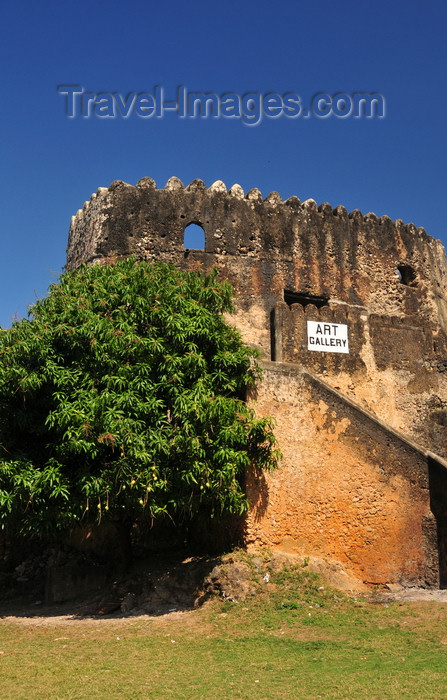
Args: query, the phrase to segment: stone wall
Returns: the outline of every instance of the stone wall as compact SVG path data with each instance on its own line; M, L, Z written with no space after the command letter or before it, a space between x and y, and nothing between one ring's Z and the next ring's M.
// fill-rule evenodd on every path
M274 416L276 423L276 434L284 457L279 470L261 479L250 473L247 478L247 491L252 505L247 524L247 542L250 547L266 546L300 554L307 554L340 561L347 572L368 583L377 584L396 582L406 585L439 585L438 532L436 518L431 511L428 454L333 389L328 384L291 364L264 363L264 378L252 400L258 414ZM438 469L447 474L444 463L435 460Z
M348 214L341 205L333 209L328 203L317 207L313 199L302 203L294 196L283 202L278 193L272 192L263 200L259 190L253 189L245 195L238 184L227 190L223 183L217 182L207 190L202 180L195 180L185 188L177 178L171 178L164 189L157 189L153 180L145 177L134 187L119 181L99 190L71 220L66 267L71 270L82 262L107 261L134 254L141 258L168 260L182 267L210 267L217 264L222 275L233 283L238 294L238 308L247 311L258 304L266 313L264 327L268 327L268 317L273 304L284 299L284 289L368 308L368 312L429 320L447 329L447 273L443 244L429 237L422 228L370 214L364 216L357 210ZM203 226L206 238L205 251L184 251L184 229L190 222ZM269 342L262 344L266 353L270 351Z
M157 189L153 180L145 178L134 187L119 181L98 191L71 220L66 268L71 269L83 262L109 262L133 254L142 259L168 261L186 269L195 268L207 270L217 264L221 277L229 280L236 290L236 313L230 320L240 329L246 342L259 348L265 359L287 360L307 366L391 425L445 456L447 442L447 268L442 244L428 236L422 228L355 210L348 214L343 207L317 206L312 199L302 203L295 196L284 202L275 191L263 199L258 189L245 194L237 184L228 190L220 181L208 188L198 179L185 188L177 178L171 178L164 189ZM349 356L307 352L304 318L337 318L348 324L351 350ZM205 250L184 250L184 228L192 222L202 225L206 237Z
M447 395L447 375L444 370L445 349L441 353L439 346L444 343L444 337L434 323L409 318L405 316L370 314L367 309L341 304L334 304L317 309L312 303L304 307L300 304L287 305L284 301L274 306L272 321L276 360L295 363L307 368L397 430L424 446L445 456L447 445L447 415L445 402ZM322 324L329 323L344 324L348 327L349 354L308 350L307 321L316 321Z
M239 328L245 341L261 350L266 370L255 406L260 415L274 415L284 458L282 468L263 483L247 482L253 506L247 529L248 541L336 559L358 577L373 583L394 582L447 585L447 468L443 458L447 453L447 267L443 245L409 223L359 212L291 197L284 202L276 191L263 198L256 188L245 194L238 184L228 190L220 180L207 189L201 180L195 180L186 187L176 178L171 178L162 190L148 177L134 187L120 181L98 191L71 220L66 267L72 269L83 263L110 263L132 254L141 259L168 261L183 269L219 270L220 278L229 280L235 288L235 314L227 319ZM309 351L307 321L342 324L347 327L349 353ZM191 222L201 226L205 234L204 250L185 249L184 230Z

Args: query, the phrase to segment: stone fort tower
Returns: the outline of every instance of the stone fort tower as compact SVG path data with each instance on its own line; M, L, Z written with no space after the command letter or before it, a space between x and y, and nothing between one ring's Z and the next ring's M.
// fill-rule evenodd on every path
M238 184L228 190L220 180L207 189L200 179L185 186L174 177L160 190L150 178L144 178L134 187L119 181L97 191L71 221L66 266L70 270L82 263L111 262L131 254L146 260L169 261L182 268L210 270L214 265L234 285L236 313L229 320L239 328L245 341L262 350L264 379L251 399L257 412L274 416L283 460L281 467L261 484L248 473L247 488L252 507L247 524L247 545L264 545L340 561L348 572L368 583L397 582L408 585L447 586L447 269L444 246L413 225L353 210L291 198L283 202L276 191L263 198L256 188L245 194ZM195 222L205 231L202 249L185 248L185 228Z

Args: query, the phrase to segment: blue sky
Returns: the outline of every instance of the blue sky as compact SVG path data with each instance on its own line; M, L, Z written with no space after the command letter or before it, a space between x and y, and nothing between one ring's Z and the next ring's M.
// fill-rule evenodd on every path
M229 187L237 181L246 191L257 186L265 196L274 189L286 198L292 195L388 216L424 226L429 234L447 243L444 203L446 183L447 49L447 4L442 0L339 1L327 0L274 2L178 2L76 0L35 2L3 0L0 33L0 63L2 72L0 221L2 252L0 259L0 325L8 328L13 317L26 317L28 305L45 294L49 284L56 280L63 267L70 219L96 189L118 179L134 184L142 177L151 176L161 188L173 174L186 184L199 177L208 185L220 179ZM316 93L380 92L387 104L384 119L324 118L265 118L256 126L245 126L239 118L181 119L172 111L160 119L141 119L133 112L128 119L68 118L57 85L80 85L91 93L153 93L155 85L163 85L167 99L174 98L178 84L192 92L233 93L298 93L307 108Z

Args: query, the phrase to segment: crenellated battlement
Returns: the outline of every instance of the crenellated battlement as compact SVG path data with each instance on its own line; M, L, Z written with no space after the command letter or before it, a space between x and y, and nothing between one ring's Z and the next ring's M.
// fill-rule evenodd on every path
M438 319L447 330L447 273L443 246L420 228L371 213L364 215L357 210L348 213L344 207L324 203L318 206L312 198L302 203L295 195L284 202L277 192L270 192L264 199L257 188L245 193L237 183L228 190L223 182L217 181L207 188L202 180L193 180L186 188L178 178L172 177L161 190L151 178L142 178L135 187L117 180L107 188L100 188L72 219L67 254L67 268L71 269L84 262L115 260L132 254L142 259L170 261L183 267L199 266L208 269L216 264L236 288L267 299L269 306L282 299L284 289L321 296L346 303L366 306L373 312L385 311L394 315L420 315ZM205 236L204 250L186 250L184 243L185 228L191 223L201 225Z
M344 206L339 205L334 208L327 202L317 205L316 200L310 199L301 202L297 196L291 196L285 201L277 191L272 191L264 199L259 189L253 188L246 193L238 183L229 188L221 180L214 182L208 189L202 179L195 179L186 187L178 177L171 177L162 189L157 188L155 181L151 178L146 177L139 180L135 187L160 191L177 192L205 192L211 195L215 193L224 193L239 200L246 200L250 202L265 202L272 205L282 204L287 206L316 212L326 215L330 214L334 216L378 222L382 224L392 223L400 227L407 227L410 233L417 232L419 236L426 235L425 229L421 227L417 228L412 223L406 224L400 219L393 221L386 215L379 217L371 211L364 215L360 210L356 209L348 213ZM79 221L95 200L102 197L120 187L133 188L122 181L115 181L107 188L101 186L72 218L72 223Z

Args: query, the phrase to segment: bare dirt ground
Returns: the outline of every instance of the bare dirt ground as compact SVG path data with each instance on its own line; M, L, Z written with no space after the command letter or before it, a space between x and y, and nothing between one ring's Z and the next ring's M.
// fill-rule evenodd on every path
M393 587L393 590L381 590L375 595L380 602L391 602L395 601L408 602L434 602L447 604L447 589L435 589L413 588L397 588Z
M150 620L160 625L180 618L183 624L194 624L193 611L216 593L227 600L241 600L250 595L274 572L286 566L297 565L320 574L327 583L367 602L378 604L388 604L392 602L447 603L447 589L435 590L419 588L406 588L396 585L380 588L368 587L347 575L340 565L313 558L295 556L278 552L268 553L252 554L248 560L245 554L230 554L223 557L185 557L183 552L157 558L150 561L141 562L125 577L111 577L102 588L69 601L45 603L45 585L42 572L12 588L4 587L0 592L0 620L39 626L62 626L81 622L86 625L98 625L98 619L108 625L125 625L137 620ZM34 569L21 566L18 574Z
M49 584L48 567L41 567L35 558L29 563L17 567L0 588L0 620L22 620L29 624L64 624L69 620L96 621L100 619L106 621L133 619L140 617L156 618L168 615L187 613L200 605L208 597L203 583L220 559L212 557L185 556L185 552L178 552L168 555L158 555L148 560L138 561L126 575L111 570L104 581L97 584L93 574L91 590L82 590L76 596L76 584L70 581L76 567L70 559L66 574L68 586L64 586L64 566L57 568L56 586ZM94 575L97 567L92 565L91 569Z

